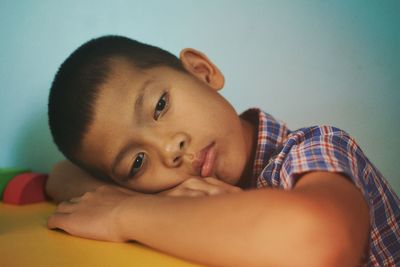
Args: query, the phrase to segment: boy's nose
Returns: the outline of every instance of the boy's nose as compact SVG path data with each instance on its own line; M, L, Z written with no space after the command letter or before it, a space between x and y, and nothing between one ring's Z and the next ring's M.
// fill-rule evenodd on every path
M165 164L169 167L176 167L180 166L183 160L183 156L187 147L189 139L187 135L183 133L180 133L176 134L165 143L163 150Z

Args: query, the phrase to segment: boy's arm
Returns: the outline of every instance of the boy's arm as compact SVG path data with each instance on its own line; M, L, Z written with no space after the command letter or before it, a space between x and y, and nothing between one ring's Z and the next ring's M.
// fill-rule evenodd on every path
M56 164L53 168L49 175L46 185L46 192L54 201L59 202L64 201L70 199L74 197L80 196L87 192L92 191L99 187L103 185L108 185L111 183L107 183L93 177L83 170L69 161L67 159Z
M74 235L89 238L116 241L136 240L155 248L180 257L210 265L231 266L354 266L359 262L368 238L368 208L360 192L348 181L339 174L316 172L304 175L293 191L269 190L256 190L206 197L191 198L187 197L170 197L140 194L118 188L102 187L81 197L61 204L54 215L49 219L48 226L52 228L60 228Z

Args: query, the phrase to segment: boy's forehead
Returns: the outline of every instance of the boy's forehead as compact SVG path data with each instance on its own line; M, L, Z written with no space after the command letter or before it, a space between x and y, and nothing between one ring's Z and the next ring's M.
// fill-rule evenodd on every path
M140 80L144 78L149 75L148 72L142 70L136 67L125 59L120 58L116 58L111 60L110 66L110 70L105 83L103 84L106 85L111 85L115 84L126 83L128 79L129 80Z
M121 57L117 57L110 60L110 70L105 84L123 83L135 81L139 82L147 79L151 76L153 80L162 80L168 76L182 74L176 70L171 67L162 65L155 66L147 69L143 69L136 66L133 63L126 59Z
M170 72L170 68L161 66L148 69L141 69L135 66L131 63L124 59L112 59L110 70L104 83L100 86L99 91L99 95L106 95L108 89L109 93L113 93L117 92L122 94L126 94L127 90L131 92L141 91L139 90L143 87L142 85L150 80L153 82L159 82L163 81Z

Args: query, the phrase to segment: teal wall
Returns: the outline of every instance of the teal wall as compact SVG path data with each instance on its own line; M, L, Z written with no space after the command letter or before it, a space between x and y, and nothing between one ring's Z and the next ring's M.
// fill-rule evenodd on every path
M400 192L399 148L400 142L397 136L400 131L400 1L278 1L204 1L156 1L152 0L136 1L37 1L24 1L0 0L0 166L25 166L37 171L47 171L54 163L62 158L52 143L47 124L46 105L50 83L60 63L78 46L90 38L105 34L122 34L159 46L177 54L183 47L195 47L209 55L225 74L227 82L223 93L235 106L239 112L251 106L259 106L285 122L293 129L304 126L323 123L337 126L346 130L355 137L367 155L388 179L395 189Z

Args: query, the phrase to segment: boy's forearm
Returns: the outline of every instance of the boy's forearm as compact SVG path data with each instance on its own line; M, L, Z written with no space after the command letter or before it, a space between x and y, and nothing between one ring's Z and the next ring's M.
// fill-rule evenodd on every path
M119 241L135 240L179 257L209 265L228 266L357 266L368 240L369 225L368 207L359 190L340 174L314 172L303 176L292 191L273 190L269 189L244 191L235 193L200 197L177 197L158 195L148 195L113 186L100 187L70 202L64 202L58 206L56 212L48 220L48 228L60 228L73 235L100 240Z
M207 264L222 266L311 266L325 264L324 259L331 257L326 253L331 253L327 245L334 245L333 240L327 240L327 233L321 233L307 210L303 208L300 197L280 191L270 190L260 190L202 198L178 197L164 197L147 195L135 196L122 204L120 211L119 224L127 239L134 239L155 248L177 256Z
M99 186L108 184L97 179L93 177L75 165L70 162L66 160L56 164L53 168L49 175L46 185L46 192L54 201L59 202L64 201L70 199L74 197L80 196L86 192L95 190Z

